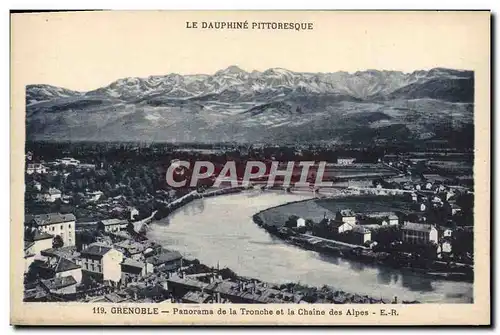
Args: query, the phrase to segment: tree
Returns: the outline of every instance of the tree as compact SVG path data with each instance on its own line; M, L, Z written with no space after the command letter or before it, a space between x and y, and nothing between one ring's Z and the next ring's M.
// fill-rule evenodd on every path
M64 246L64 244L63 240L60 235L56 235L53 240L52 243L52 247L55 248L60 248Z

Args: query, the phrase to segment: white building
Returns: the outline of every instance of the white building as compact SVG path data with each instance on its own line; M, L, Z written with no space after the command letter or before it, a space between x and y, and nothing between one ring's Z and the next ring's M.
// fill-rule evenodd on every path
M75 223L76 219L74 215L72 214L48 213L50 214L46 214L34 215L24 224L28 227L35 228L42 232L52 235L53 237L60 236L65 246L75 246Z
M109 280L118 283L121 278L121 264L124 258L123 253L109 246L96 243L91 245L81 252L81 266L83 271L89 273L94 278L104 281Z
M405 222L401 228L402 234L402 241L407 243L418 244L422 244L432 242L438 244L438 230L432 225L428 224L424 224L409 222Z
M337 158L337 164L342 165L349 165L353 164L356 160L355 158L347 157Z

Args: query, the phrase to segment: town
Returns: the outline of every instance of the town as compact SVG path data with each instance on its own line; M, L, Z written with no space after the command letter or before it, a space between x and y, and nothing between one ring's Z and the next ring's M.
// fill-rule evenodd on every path
M26 153L25 225L24 248L25 270L25 301L137 302L188 303L399 303L398 297L388 300L343 291L328 286L312 287L298 283L269 283L258 279L239 276L227 267L208 266L168 245L161 245L147 238L148 225L196 199L240 192L245 192L246 188L258 188L264 192L305 192L292 187L267 187L256 183L243 187L214 188L203 180L194 188L172 188L164 182L165 170L172 160L206 157L215 162L227 160L229 156L245 161L257 156L272 159L284 158L283 153L290 152L291 158L304 160L329 156L325 149L295 148L291 150L264 147L245 148L230 146L200 150L176 148L165 151L154 146L127 148L120 146L105 150L93 147L62 149L48 146L42 148L35 146ZM473 272L473 186L464 166L451 159L448 164L441 159L410 155L361 153L357 156L355 151L353 156L342 154L330 160L324 178L330 176L333 187L309 190L318 203L352 197L361 199L375 197L383 202L401 202L402 207L390 211L354 210L346 206L332 211L322 209L320 219L286 213L278 223L268 225L262 213L256 213L254 220L269 232L299 247L375 264L384 264L459 280L471 280Z

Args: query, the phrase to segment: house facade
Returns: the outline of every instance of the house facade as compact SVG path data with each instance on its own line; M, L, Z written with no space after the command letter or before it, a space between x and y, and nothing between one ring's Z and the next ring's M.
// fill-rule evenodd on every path
M57 294L69 294L76 293L76 289L77 283L75 279L71 276L65 277L57 277L50 279L40 281L42 286L47 292Z
M344 209L339 211L338 211L336 215L336 220L339 221L353 225L356 225L356 214L350 209Z
M49 202L54 202L62 197L62 192L59 190L55 188L50 188L47 191L38 195L38 199L42 201Z
M371 231L362 226L358 225L353 227L352 226L353 242L356 244L362 245L369 241L371 241Z

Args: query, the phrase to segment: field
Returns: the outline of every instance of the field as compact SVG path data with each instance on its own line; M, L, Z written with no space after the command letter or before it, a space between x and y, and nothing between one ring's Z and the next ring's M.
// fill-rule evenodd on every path
M390 196L385 197L377 196L352 196L339 199L315 199L291 203L276 207L271 208L260 213L260 217L266 225L277 226L282 226L291 215L295 215L307 219L311 219L316 222L322 220L325 216L329 218L333 218L337 210L349 208L358 213L367 212L408 211L410 203L405 201L402 197L396 197Z

